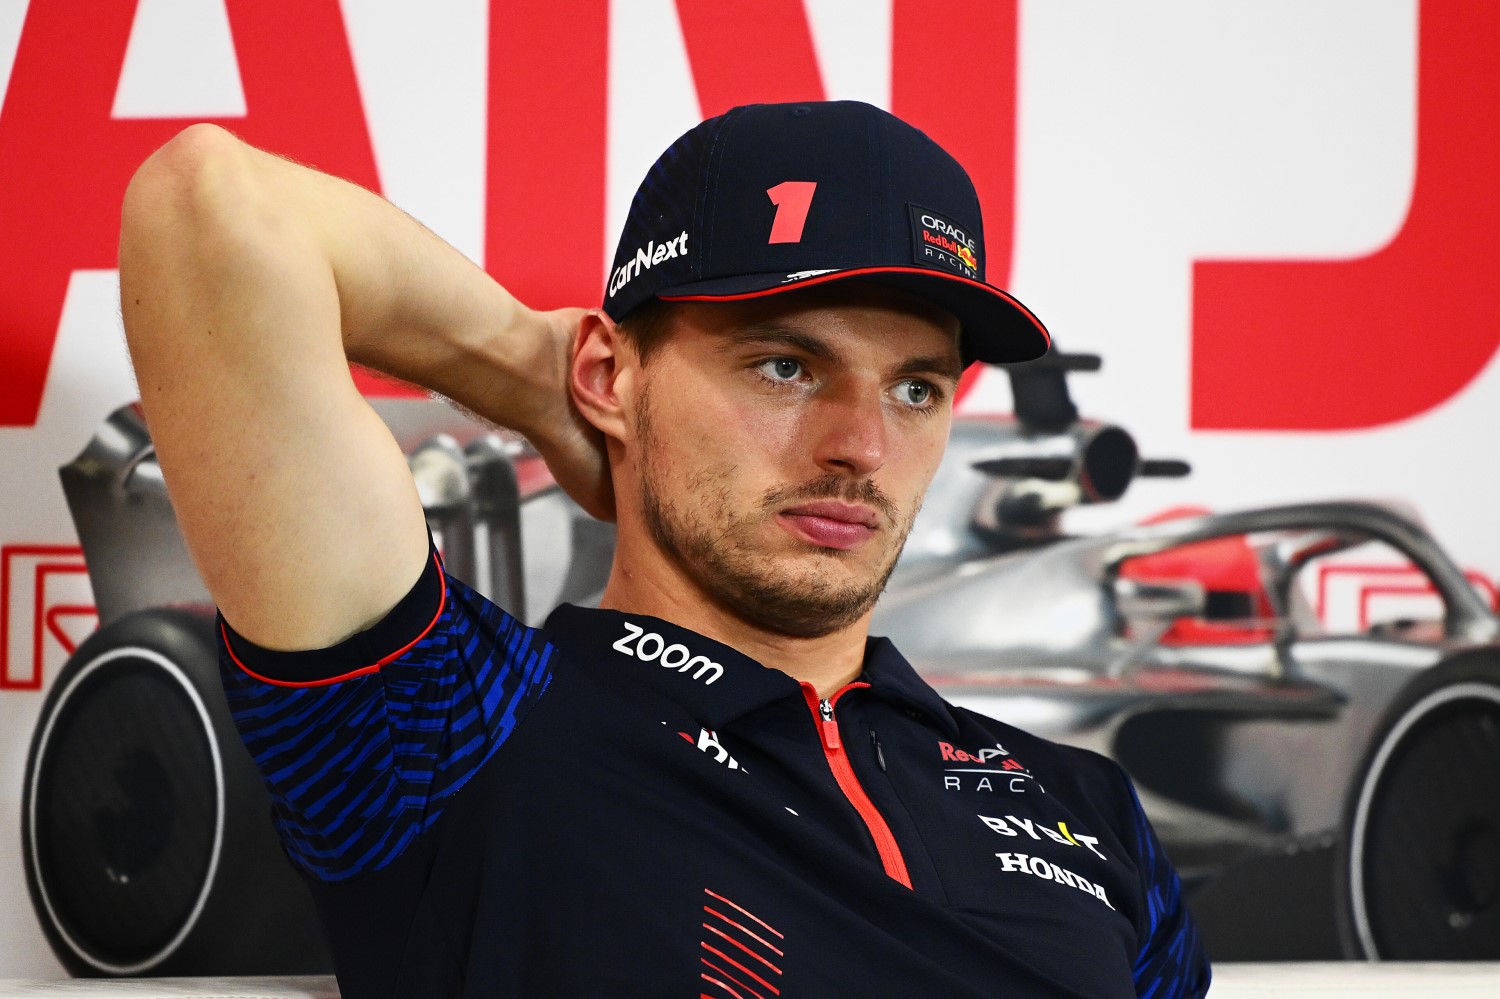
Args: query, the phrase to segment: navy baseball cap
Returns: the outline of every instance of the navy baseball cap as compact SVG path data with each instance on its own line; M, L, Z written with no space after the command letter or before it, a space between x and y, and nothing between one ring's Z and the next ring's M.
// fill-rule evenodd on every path
M603 308L617 322L649 300L723 302L757 298L836 281L863 281L898 288L942 307L960 319L963 360L1005 363L1032 360L1046 353L1051 339L1042 323L1007 291L986 282L982 218L974 186L959 163L925 134L883 110L859 101L742 105L700 124L675 141L649 170L632 202L610 271Z

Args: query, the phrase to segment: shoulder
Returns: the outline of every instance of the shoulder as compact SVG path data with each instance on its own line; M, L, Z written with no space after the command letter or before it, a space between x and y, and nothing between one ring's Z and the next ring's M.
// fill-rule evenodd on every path
M339 881L389 865L444 812L447 804L528 718L549 687L559 658L548 634L529 627L447 573L435 556L419 581L392 611L370 628L328 649L283 652L259 648L237 635L219 619L220 665L230 713L270 792L283 845L297 863L320 880Z

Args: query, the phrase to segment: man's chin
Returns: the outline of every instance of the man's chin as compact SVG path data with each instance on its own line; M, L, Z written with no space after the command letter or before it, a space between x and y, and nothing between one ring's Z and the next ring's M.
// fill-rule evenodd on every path
M883 587L873 583L867 574L854 579L846 573L769 574L751 579L718 578L713 584L714 596L745 621L774 633L801 638L819 638L844 629L857 622L871 610Z
M849 628L871 611L895 562L888 547L881 544L879 533L867 543L843 549L816 545L764 520L753 526L745 523L712 533L674 517L675 509L661 504L647 504L646 513L652 536L664 554L680 566L705 596L747 623L772 633L801 638L818 638Z
M809 604L771 608L761 604L734 607L736 614L748 623L769 633L800 639L815 639L824 637L846 629L860 620L869 608L856 609Z

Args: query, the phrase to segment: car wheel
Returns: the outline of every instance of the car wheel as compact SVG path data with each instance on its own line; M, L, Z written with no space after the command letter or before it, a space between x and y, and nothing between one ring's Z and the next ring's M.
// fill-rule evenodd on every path
M1489 649L1455 658L1419 675L1399 695L1378 727L1346 809L1337 867L1341 934L1349 955L1369 959L1444 960L1500 960L1500 658Z
M219 682L212 616L181 610L152 610L126 616L101 628L78 648L60 673L45 700L28 755L22 804L23 858L33 908L54 951L71 974L83 976L292 974L328 972L330 966L307 892L278 847L269 819L269 798L231 722Z

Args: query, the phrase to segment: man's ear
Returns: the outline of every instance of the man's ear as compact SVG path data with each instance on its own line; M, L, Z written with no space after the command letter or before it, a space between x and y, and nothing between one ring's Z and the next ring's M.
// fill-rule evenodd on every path
M609 438L622 441L629 434L628 413L638 371L638 359L632 345L621 335L615 322L601 310L591 310L582 316L575 341L570 376L570 389L575 405L588 422Z

